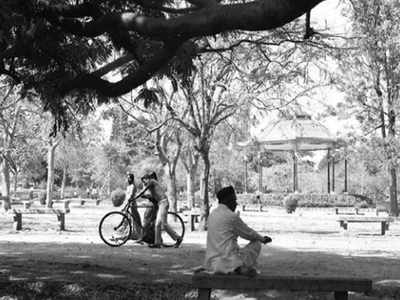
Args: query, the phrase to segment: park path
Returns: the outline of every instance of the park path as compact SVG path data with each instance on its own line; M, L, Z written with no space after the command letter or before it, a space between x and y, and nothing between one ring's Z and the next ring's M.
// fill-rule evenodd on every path
M119 248L111 248L102 243L98 236L96 227L98 216L93 217L93 223L87 222L84 228L79 223L79 215L69 215L67 232L59 232L55 230L54 221L50 218L46 221L26 220L32 223L19 233L10 229L10 223L0 223L0 275L5 275L13 280L58 280L62 281L117 282L124 285L135 283L162 282L178 282L189 284L193 269L201 265L204 255L206 234L201 232L187 233L181 248L150 249L130 242ZM330 217L308 218L300 215L287 217L273 215L269 216L255 214L242 217L258 230L273 237L273 244L263 247L259 262L259 270L264 274L311 276L349 276L370 278L383 286L387 283L391 289L389 293L397 293L400 299L400 234L400 224L395 222L386 236L380 236L375 225L367 229L353 227L345 234L341 232L338 225ZM39 223L45 226L39 228Z
M95 238L88 238L79 242L72 242L67 235L43 235L27 238L23 241L15 241L15 234L7 239L5 234L0 237L1 273L9 275L12 280L48 280L101 282L105 280L109 282L114 281L126 286L133 282L137 283L160 282L179 282L190 284L190 277L194 269L200 265L204 256L204 244L205 234L196 232L188 235L181 248L152 249L131 243L118 248L112 248L103 244ZM311 276L343 276L366 277L370 278L377 282L391 280L391 286L396 285L400 282L400 253L379 249L373 250L370 244L368 250L358 249L349 242L343 249L338 249L333 246L343 244L343 236L337 235L321 238L317 237L312 241L309 237L303 240L300 235L292 236L286 234L274 239L274 244L270 246L264 246L260 260L259 269L264 274ZM369 237L362 237L366 243L370 243Z

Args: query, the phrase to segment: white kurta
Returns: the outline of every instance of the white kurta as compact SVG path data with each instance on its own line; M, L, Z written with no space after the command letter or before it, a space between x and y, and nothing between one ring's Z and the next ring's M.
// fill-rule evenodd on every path
M255 266L256 260L259 254L263 237L244 223L238 215L230 210L225 204L219 204L211 213L208 220L207 246L204 266L208 271L215 272L228 273L233 271L237 268L244 265L250 267ZM247 246L241 249L238 244L238 237L251 241Z

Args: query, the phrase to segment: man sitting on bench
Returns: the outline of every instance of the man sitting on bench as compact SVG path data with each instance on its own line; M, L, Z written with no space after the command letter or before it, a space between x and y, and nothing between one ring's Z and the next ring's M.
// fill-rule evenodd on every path
M216 273L231 274L239 274L254 277L257 273L255 268L257 259L261 250L261 243L265 244L272 241L270 237L266 236L262 236L245 224L239 216L234 212L237 205L235 192L233 187L229 186L220 190L217 194L219 205L211 213L208 220L207 247L204 268L208 271ZM244 248L240 248L237 241L238 237L251 241Z

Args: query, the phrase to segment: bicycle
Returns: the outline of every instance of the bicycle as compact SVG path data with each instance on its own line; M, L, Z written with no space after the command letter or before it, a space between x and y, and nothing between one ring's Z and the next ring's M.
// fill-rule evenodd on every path
M133 222L133 217L129 209L133 202L128 202L121 211L112 211L103 216L99 224L99 234L104 243L112 247L118 247L124 245L132 237L133 229L133 225L137 226L143 230L143 227L139 227L138 224L132 224ZM167 216L169 225L177 234L182 241L186 230L185 229L184 223L181 217L176 212L168 212ZM177 242L173 239L163 229L161 234L164 247L174 247ZM146 208L151 206L141 205L140 208ZM153 206L153 210L158 208ZM134 237L133 240L137 240ZM152 226L154 226L152 222Z

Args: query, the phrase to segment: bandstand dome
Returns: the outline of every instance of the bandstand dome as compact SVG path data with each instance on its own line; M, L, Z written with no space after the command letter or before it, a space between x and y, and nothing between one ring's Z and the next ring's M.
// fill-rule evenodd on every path
M267 150L274 151L300 151L323 150L336 148L340 142L328 129L328 128L319 122L312 120L310 116L306 115L297 115L296 118L269 123L253 131L250 140L239 144L239 146L248 146L256 144Z

